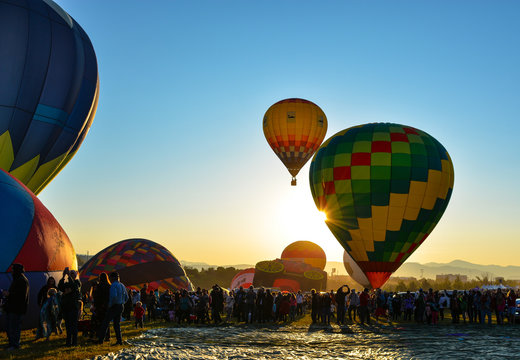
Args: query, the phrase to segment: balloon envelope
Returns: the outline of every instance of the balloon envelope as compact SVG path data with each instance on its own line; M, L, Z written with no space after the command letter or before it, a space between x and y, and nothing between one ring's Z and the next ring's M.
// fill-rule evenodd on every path
M281 260L300 261L313 266L322 270L326 267L326 255L323 249L318 245L310 241L297 241L288 245L283 251L281 255Z
M296 98L292 98L279 101L270 107L265 114L263 120L263 130L267 141L275 153L287 168L289 172L293 177L293 181L292 185L296 185L295 178L299 171L312 156L318 148L325 136L327 129L327 120L323 111L315 104L307 100Z
M0 254L0 289L8 289L12 281L10 268L13 263L21 263L25 269L25 276L29 279L30 293L28 313L23 318L23 329L38 326L40 309L37 302L37 295L39 291L47 282L48 276L53 276L57 284L65 267L77 270L77 261L74 249L66 233L54 217L35 195L17 179L0 169L0 243L2 250Z
M161 291L168 289L174 290L179 289L193 290L193 286L187 276L179 261L175 258L171 252L161 245L150 240L137 238L124 240L114 244L102 250L87 262L80 270L80 279L85 289L89 288L102 272L109 273L115 271L119 273L122 282L125 286L140 288L145 284L151 284L152 287Z
M245 290L246 289L253 285L253 281L255 274L255 269L253 268L249 268L241 271L236 274L233 278L230 285L230 289L233 290L241 287L242 286Z
M359 266L346 251L344 251L343 260L344 265L346 270L350 277L354 280L364 288L372 289L372 285L368 279Z
M97 107L99 83L96 57L90 40L81 27L62 9L50 0L26 0L22 1L0 1L0 167L16 177L37 195L73 157L89 131Z
M454 180L453 164L446 150L435 138L420 130L404 125L384 123L376 123L357 126L342 131L329 138L318 150L311 164L310 173L310 187L316 206L327 215L326 223L337 239L363 271L374 288L382 286L393 272L398 268L429 235L443 214L451 196Z

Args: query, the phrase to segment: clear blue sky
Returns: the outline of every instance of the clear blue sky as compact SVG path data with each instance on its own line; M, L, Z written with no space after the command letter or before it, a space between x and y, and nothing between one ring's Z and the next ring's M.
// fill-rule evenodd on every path
M112 243L130 237L145 237L167 246L179 259L220 264L250 263L278 257L285 246L295 240L312 240L324 247L329 260L342 260L342 249L316 214L308 183L308 164L301 170L298 187L289 187L290 176L265 142L260 122L269 105L287 97L301 97L319 104L329 119L328 137L345 128L362 123L380 121L407 124L426 131L443 143L452 157L455 168L455 187L449 208L428 240L412 256L409 261L449 261L457 258L480 263L517 264L520 247L518 224L520 197L519 121L520 99L520 1L209 1L59 0L59 4L84 28L96 49L100 78L100 101L92 129L74 159L39 196L66 230L78 253L94 253Z

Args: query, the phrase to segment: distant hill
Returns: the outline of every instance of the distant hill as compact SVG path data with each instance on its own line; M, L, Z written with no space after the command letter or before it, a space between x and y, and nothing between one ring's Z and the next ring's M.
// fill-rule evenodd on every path
M224 268L233 267L236 269L240 270L253 267L256 265L246 264L224 265L212 265L207 263L201 262L192 262L188 261L180 260L181 265L184 267L188 267L196 269L200 271L200 270L204 270L209 268L213 268L224 267Z
M473 278L486 276L489 278L503 277L512 280L520 280L520 266L481 265L459 260L455 260L448 263L435 263L433 262L422 264L414 262L407 262L402 265L394 275L397 277L405 277L426 278L435 279L436 275L451 274L467 275L469 279ZM333 268L336 268L336 275L345 275L346 271L342 262L327 262L326 270L330 275Z

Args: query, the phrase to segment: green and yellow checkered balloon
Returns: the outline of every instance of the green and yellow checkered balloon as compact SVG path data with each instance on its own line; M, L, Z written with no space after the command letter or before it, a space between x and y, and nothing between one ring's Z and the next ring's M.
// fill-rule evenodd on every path
M454 177L453 165L447 151L435 138L420 130L407 126L388 123L373 123L353 127L342 131L329 138L318 150L312 161L310 169L310 187L316 206L327 215L327 225L340 243L365 273L374 288L381 287L391 275L429 235L445 211L453 189Z

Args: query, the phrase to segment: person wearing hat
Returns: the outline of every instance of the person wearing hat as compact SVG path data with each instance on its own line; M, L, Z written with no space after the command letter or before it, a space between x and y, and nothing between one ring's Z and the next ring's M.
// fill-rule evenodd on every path
M29 283L24 274L25 270L22 264L16 263L12 265L12 272L13 280L7 293L7 302L5 308L7 319L7 334L9 343L7 348L10 350L18 349L20 346L21 324L23 315L27 312L29 301Z

